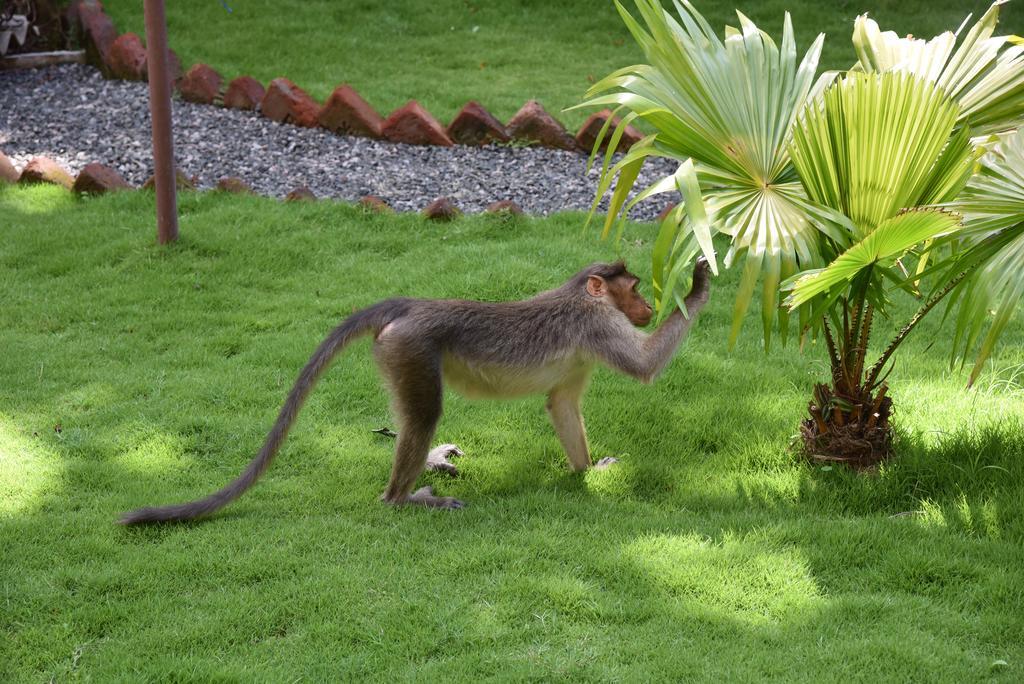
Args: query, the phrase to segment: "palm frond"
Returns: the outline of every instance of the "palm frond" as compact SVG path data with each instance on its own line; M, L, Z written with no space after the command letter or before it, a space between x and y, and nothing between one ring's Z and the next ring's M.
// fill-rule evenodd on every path
M865 275L863 295L877 310L886 307L885 280L903 281L892 269L894 258L958 230L960 217L942 210L919 208L958 193L967 181L975 158L975 149L963 129L954 133L959 107L937 87L911 74L896 72L873 74L852 72L831 86L821 99L807 106L794 133L791 153L794 165L811 201L839 211L852 221L855 244L837 256L827 268L808 270L783 285L792 292L785 302L791 310L811 303L811 318L815 325L836 303L848 300L847 294L857 279Z
M999 16L999 8L1006 0L997 0L956 45L959 34L969 20L969 15L956 33L948 31L929 40L898 36L892 31L881 31L876 22L861 14L855 21L853 42L859 60L858 67L868 72L901 72L913 74L940 87L961 106L957 124L969 127L973 135L980 136L1016 129L1021 123L1021 113L1024 109L1024 47L1011 36L993 36Z
M917 209L897 215L884 221L859 242L848 249L824 269L806 272L796 280L792 294L786 301L787 307L795 308L837 287L846 290L865 269L900 256L920 243L957 230L960 224L959 216L940 209Z
M612 176L617 178L605 234L616 218L623 222L632 204L622 201L634 184L643 159L654 154L680 161L677 172L645 189L639 196L648 197L659 192L679 191L684 201L659 228L653 266L658 308L662 315L676 303L669 287L681 267L679 260L692 258L695 243L718 271L710 239L713 232L727 233L733 240L725 266L744 260L744 279L734 309L732 342L752 301L757 281L764 283L761 309L767 346L775 320L784 332L789 317L778 317L778 281L805 267L824 263L824 233L842 236L844 219L833 212L812 207L794 175L787 147L799 110L834 77L829 73L814 81L824 37L820 34L799 62L791 20L786 14L780 44L738 12L739 28L727 30L721 39L687 0L674 0L675 15L663 8L658 0L636 0L639 19L615 2L624 22L645 55L647 63L618 70L592 86L581 106L618 107L656 132L643 153L602 168L598 198L610 189Z
M957 236L958 250L947 262L947 278L964 271L970 272L954 292L949 307L958 306L953 351L965 360L973 348L978 350L969 380L972 385L982 370L1002 332L1012 318L1024 292L1024 128L1006 137L982 158L980 171L969 182L961 197L949 205L964 213L965 227Z
M959 230L959 216L927 205L959 194L970 176L978 153L965 129L954 130L959 108L939 87L912 75L898 72L871 74L852 72L829 88L823 97L808 106L793 136L792 159L810 200L851 217L856 243L824 268L810 269L783 283L783 290L791 291L784 305L810 312L805 315L816 328L824 315L835 316L834 308L861 296L874 308L884 311L888 303L887 282L913 292L928 264L923 255L912 276L895 260L909 251L924 255L928 247Z
M960 176L971 147L948 145L959 108L941 90L914 76L898 73L875 75L851 73L832 86L821 100L808 106L795 130L791 152L799 177L812 201L832 208L849 217L856 228L856 239L862 239L903 209L916 206L936 186L944 186L952 175ZM956 160L940 156L944 149L956 151ZM936 178L936 169L943 174Z

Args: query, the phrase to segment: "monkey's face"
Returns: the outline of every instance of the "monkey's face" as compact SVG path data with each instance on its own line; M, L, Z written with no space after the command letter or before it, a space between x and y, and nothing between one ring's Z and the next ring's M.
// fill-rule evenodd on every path
M649 324L653 316L653 309L637 289L640 279L630 273L626 273L613 279L609 283L609 292L616 306L625 314L632 324L638 327L643 327Z

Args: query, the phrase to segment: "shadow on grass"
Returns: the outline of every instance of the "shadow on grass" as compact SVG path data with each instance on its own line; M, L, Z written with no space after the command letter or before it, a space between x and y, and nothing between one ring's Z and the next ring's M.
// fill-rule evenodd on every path
M270 643L279 643L288 659L304 657L287 635L304 635L304 644L354 643L355 649L330 661L334 672L369 675L412 668L424 678L473 653L503 653L501 672L546 672L571 677L609 676L608 667L678 678L790 677L817 673L880 674L985 672L993 659L1014 657L1001 649L1016 624L1001 611L1015 600L1020 571L999 542L1021 539L1002 503L1014 489L989 475L995 466L1019 473L1011 461L1021 444L1014 425L955 435L933 447L916 443L906 459L871 478L800 467L795 497L757 486L758 474L736 480L733 493L709 496L678 484L700 474L708 463L626 468L621 474L567 475L554 448L520 456L509 467L519 484L490 483L478 490L473 475L451 484L469 493L470 509L456 513L388 509L367 496L366 478L383 486L390 442L376 443L370 473L324 472L288 476L289 462L309 460L307 437L246 499L200 523L121 529L112 520L127 507L203 495L242 465L211 462L213 444L191 451L192 436L154 425L146 442L169 454L157 471L137 468L131 455L63 452L57 469L30 506L0 521L3 537L17 541L3 572L23 593L11 617L48 631L47 642L32 648L24 631L14 649L39 649L53 660L53 644L69 653L93 643L106 657L83 661L84 672L98 673L129 652L173 653L191 650L189 673L214 676ZM929 463L957 462L974 451L982 453L973 478L926 477ZM903 500L914 501L922 513L894 519L876 513L896 509ZM182 672L182 664L138 661L139 671ZM74 628L56 631L47 616L55 607ZM111 430L139 431L128 416ZM229 634L247 635L240 644L223 638ZM378 639L385 624L390 647ZM478 673L497 665L474 663Z
M823 370L807 359L720 352L732 300L724 286L672 368L651 388L599 373L584 406L595 454L622 458L612 471L571 475L538 399L492 405L452 401L438 437L468 448L462 479L423 478L470 504L464 512L392 510L376 502L390 468L391 444L370 437L386 406L362 348L318 387L273 471L246 497L202 524L124 530L113 523L123 510L202 497L235 477L255 452L295 374L330 322L356 304L395 294L394 274L378 272L383 257L418 294L509 299L558 283L567 267L595 256L572 241L553 242L548 223L524 223L515 232L477 218L439 229L414 217L369 220L328 204L286 210L269 201L196 197L184 199L185 239L170 249L153 249L148 202L123 196L95 202L52 223L26 217L20 244L0 245L19 303L10 308L0 375L14 380L1 388L6 478L24 481L20 502L0 517L0 567L6 600L0 628L16 635L22 672L69 660L82 643L107 643L90 673L129 663L146 672L152 652L163 657L159 671L185 679L240 678L215 661L259 651L258 663L271 662L277 647L301 659L288 635L307 640L309 673L339 650L355 673L374 675L411 664L438 669L475 647L499 678L507 656L529 671L608 678L608 671L586 670L610 652L618 663L644 662L651 679L785 675L818 658L859 679L879 660L924 669L937 657L976 662L977 652L1012 641L1020 599L1022 428L1010 421L934 439L901 435L901 458L870 478L795 462L784 446L806 403L807 374ZM0 633L0 681L4 676L6 638ZM169 661L178 653L198 654L186 665ZM642 678L623 666L620 679ZM900 382L924 381L924 370Z
M470 499L519 496L546 490L576 498L594 497L612 505L617 499L711 511L753 510L816 514L916 516L940 514L953 525L973 534L1024 539L1024 522L1019 521L1022 498L1018 484L1024 475L1024 429L1016 419L961 429L934 439L898 432L896 451L899 455L874 474L857 474L842 468L807 464L785 449L776 429L781 417L753 408L763 405L761 392L731 397L730 413L748 418L730 434L707 435L674 418L703 404L703 398L681 398L673 405L656 400L645 405L641 395L651 388L620 385L604 390L616 393L625 411L591 430L633 449L595 451L595 457L612 454L622 459L609 473L571 474L539 401L491 404L459 403L460 418L451 425L442 420L440 441L459 441L466 435L475 450L463 462L464 477L454 481L427 472L421 480ZM91 431L85 418L52 435L37 426L59 425L63 414L92 410L103 399L123 403L128 397L112 397L113 388L103 385L103 397L75 388L45 404L30 400L9 405L10 425L18 425L18 412L31 417L24 425L37 425L33 438L65 472L58 477L79 492L90 487L90 476L114 480L137 492L148 492L140 506L167 501L160 485L187 473L192 484L170 489L188 492L185 499L206 496L212 464L225 483L241 470L260 444L264 425L255 417L243 439L208 434L224 429L206 419L177 416L162 429L160 419L122 418L104 428L116 441ZM310 477L323 467L349 468L360 463L305 463L307 458L293 449L336 451L329 440L313 445L307 433L300 446L285 445L292 453L274 466L267 479L274 479L298 460L301 467L285 477ZM370 443L372 466L359 481L378 479L381 490L386 482L393 444L385 439ZM332 486L344 491L353 475L342 470L323 475ZM60 496L51 492L47 501L21 508L26 515L35 510L54 510ZM647 424L659 425L656 441L628 408L639 406ZM773 446L750 460L747 448L766 438ZM327 422L364 423L367 418L342 414ZM512 453L509 444L522 444L523 437L536 446L524 453ZM642 454L649 442L662 453ZM510 423L516 424L516 435L506 432ZM351 459L351 445L342 451Z

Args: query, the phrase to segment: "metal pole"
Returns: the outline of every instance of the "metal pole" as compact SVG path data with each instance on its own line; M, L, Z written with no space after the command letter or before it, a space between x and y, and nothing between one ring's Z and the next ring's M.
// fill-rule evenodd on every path
M154 165L155 169L155 188L157 204L157 238L159 243L163 244L176 240L178 236L178 226L176 204L175 170L171 126L171 94L164 0L144 0L144 10L147 44L147 55Z

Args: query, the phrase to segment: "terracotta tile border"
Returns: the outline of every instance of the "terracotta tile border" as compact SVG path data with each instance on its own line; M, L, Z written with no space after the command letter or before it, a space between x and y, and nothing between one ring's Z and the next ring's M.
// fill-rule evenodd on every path
M447 126L439 125L442 134L423 135L419 130L408 143L443 145L455 144L478 145L493 141L521 140L559 149L579 149L589 151L596 133L612 113L607 110L594 113L573 136L535 100L527 101L512 120L503 125L476 101L469 101ZM98 0L74 0L67 11L68 18L75 23L86 44L87 62L99 68L107 78L127 77L137 80L144 79L145 69L139 71L138 50L143 48L141 39L133 33L119 34ZM318 126L342 135L351 134L403 143L401 136L380 131L383 121L400 117L411 108L421 112L431 124L437 120L414 99L383 118L349 84L341 84L323 106L311 99L303 102L303 110L315 105L317 111L315 117L303 111L300 125ZM174 76L175 90L191 101L224 106L254 109L266 93L252 90L264 87L249 76L241 76L231 81L225 93L223 77L212 67L199 62L188 69L179 69ZM630 126L620 143L618 151L623 151L643 137ZM294 83L283 77L271 83L286 84L300 97L305 94ZM472 127L487 130L462 133ZM130 58L125 57L125 47L132 53ZM203 82L198 88L196 82L201 75ZM196 90L201 90L203 95L196 97ZM215 91L219 93L216 97L209 96ZM524 131L517 138L516 131Z
M185 100L205 105L254 110L267 118L287 124L321 128L339 135L354 135L405 144L446 146L457 145L479 146L492 142L525 142L562 150L585 151L591 149L597 132L613 113L605 109L590 116L574 137L535 100L530 100L504 125L476 101L469 101L445 127L414 99L383 118L348 84L340 84L322 106L287 78L276 78L266 87L248 75L236 77L225 87L225 79L213 68L199 62L183 72L179 65L172 76L175 91ZM144 46L137 34L119 34L98 0L72 0L65 14L84 41L88 63L98 68L106 79L144 80L146 75ZM34 157L16 180L20 183L47 182L90 194L132 188L115 170L96 163L87 165L73 185L70 175L47 157ZM442 197L423 208L424 215L445 220L462 213ZM623 151L643 137L630 125L623 136L617 151ZM13 181L13 167L0 150L0 183ZM241 179L220 179L218 189L245 193ZM514 203L498 201L487 210L518 214L520 210ZM285 200L316 199L305 187L291 191ZM387 208L378 198L363 198L359 205L379 211ZM172 50L171 64L180 64ZM193 184L181 174L186 188Z

